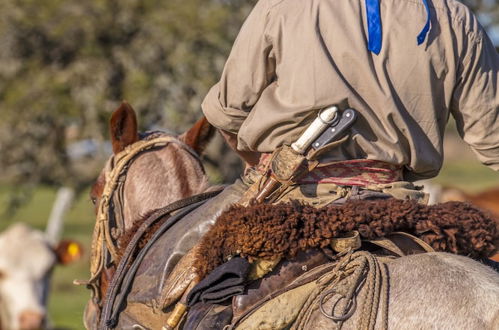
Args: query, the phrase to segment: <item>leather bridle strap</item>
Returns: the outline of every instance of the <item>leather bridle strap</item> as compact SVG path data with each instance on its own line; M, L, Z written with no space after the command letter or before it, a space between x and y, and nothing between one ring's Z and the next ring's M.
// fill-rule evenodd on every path
M121 259L108 289L101 316L101 329L109 329L114 328L117 322L120 309L125 299L133 280L135 274L143 259L150 248L159 237L166 231L186 215L204 203L209 199L219 194L223 189L204 193L192 196L173 203L156 211L145 221L140 226L127 246ZM173 215L162 224L147 243L140 251L131 265L128 267L134 253L140 241L143 236L151 226L163 217L177 210L181 210L177 214Z
M118 179L125 174L131 162L141 153L148 150L164 147L171 143L179 145L196 159L200 164L204 171L200 158L193 149L173 136L160 136L149 139L140 140L128 146L122 151L114 156L114 166L106 180L106 184L99 205L96 224L94 230L92 242L91 269L91 277L85 284L92 286L96 282L105 266L106 249L109 252L113 260L117 260L117 249L111 234L109 218L112 197L122 182ZM94 296L96 290L94 289Z

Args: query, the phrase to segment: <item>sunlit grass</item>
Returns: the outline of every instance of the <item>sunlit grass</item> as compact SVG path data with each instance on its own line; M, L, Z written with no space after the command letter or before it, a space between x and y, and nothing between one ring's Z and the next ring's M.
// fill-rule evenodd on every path
M446 186L455 186L460 188L469 192L476 192L487 188L499 186L499 173L494 171L475 160L465 160L458 162L446 162L442 170L437 178L435 178L435 182L439 183Z

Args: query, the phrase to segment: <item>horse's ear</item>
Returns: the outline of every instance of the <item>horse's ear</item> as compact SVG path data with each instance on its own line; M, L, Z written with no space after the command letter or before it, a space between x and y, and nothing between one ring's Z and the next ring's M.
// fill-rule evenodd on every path
M137 121L135 112L131 106L126 102L124 101L113 113L110 120L110 133L113 151L115 155L116 154L123 150L127 146L139 140L138 134Z
M188 145L192 148L199 154L201 154L213 136L216 130L207 120L205 117L203 117L195 123L188 131L179 136L179 139Z

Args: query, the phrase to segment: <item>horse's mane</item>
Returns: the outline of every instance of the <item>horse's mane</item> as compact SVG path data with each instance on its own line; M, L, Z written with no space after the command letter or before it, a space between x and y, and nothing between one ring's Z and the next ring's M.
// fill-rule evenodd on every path
M118 238L118 245L117 254L118 260L116 261L117 265L121 259L126 248L135 235L135 234L144 221L157 211L155 208L143 216L141 218L139 221L134 222L133 226L126 230L123 235ZM164 222L168 217L168 215L165 215L152 224L141 237L138 243L137 248L134 252L132 258L135 258L136 254L144 247L154 234Z
M153 131L138 132L139 138L141 140L150 140L154 139L158 137L165 136L177 136L177 134L169 130L151 130Z
M407 200L388 199L373 201L350 201L342 205L336 205L317 208L297 202L286 203L274 205L260 204L247 207L233 206L219 217L216 223L202 239L199 253L195 266L199 271L201 278L235 254L251 259L259 258L272 259L279 257L293 258L298 251L313 248L324 248L330 245L332 239L353 230L358 230L362 238L371 239L382 237L395 231L404 231L417 236L433 247L437 251L444 251L474 257L482 257L491 253L494 249L493 241L499 238L498 224L490 215L475 208L471 204L460 202L451 202L430 206L423 205Z

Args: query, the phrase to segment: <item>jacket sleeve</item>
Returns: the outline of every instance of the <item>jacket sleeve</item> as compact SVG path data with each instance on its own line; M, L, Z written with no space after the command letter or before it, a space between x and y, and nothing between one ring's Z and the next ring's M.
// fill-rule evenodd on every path
M210 89L202 104L202 109L209 122L216 127L236 134L245 119L259 98L262 92L270 83L275 75L274 71L275 67L271 54L272 50L272 42L266 32L269 16L268 0L260 0L253 9L240 30L224 68L220 81Z
M463 139L473 150L481 162L495 170L499 170L499 85L498 77L499 71L499 55L486 33L482 31L480 38L474 37L469 40L467 50L460 70L461 74L457 78L457 85L454 92L451 112L456 120L458 131Z

